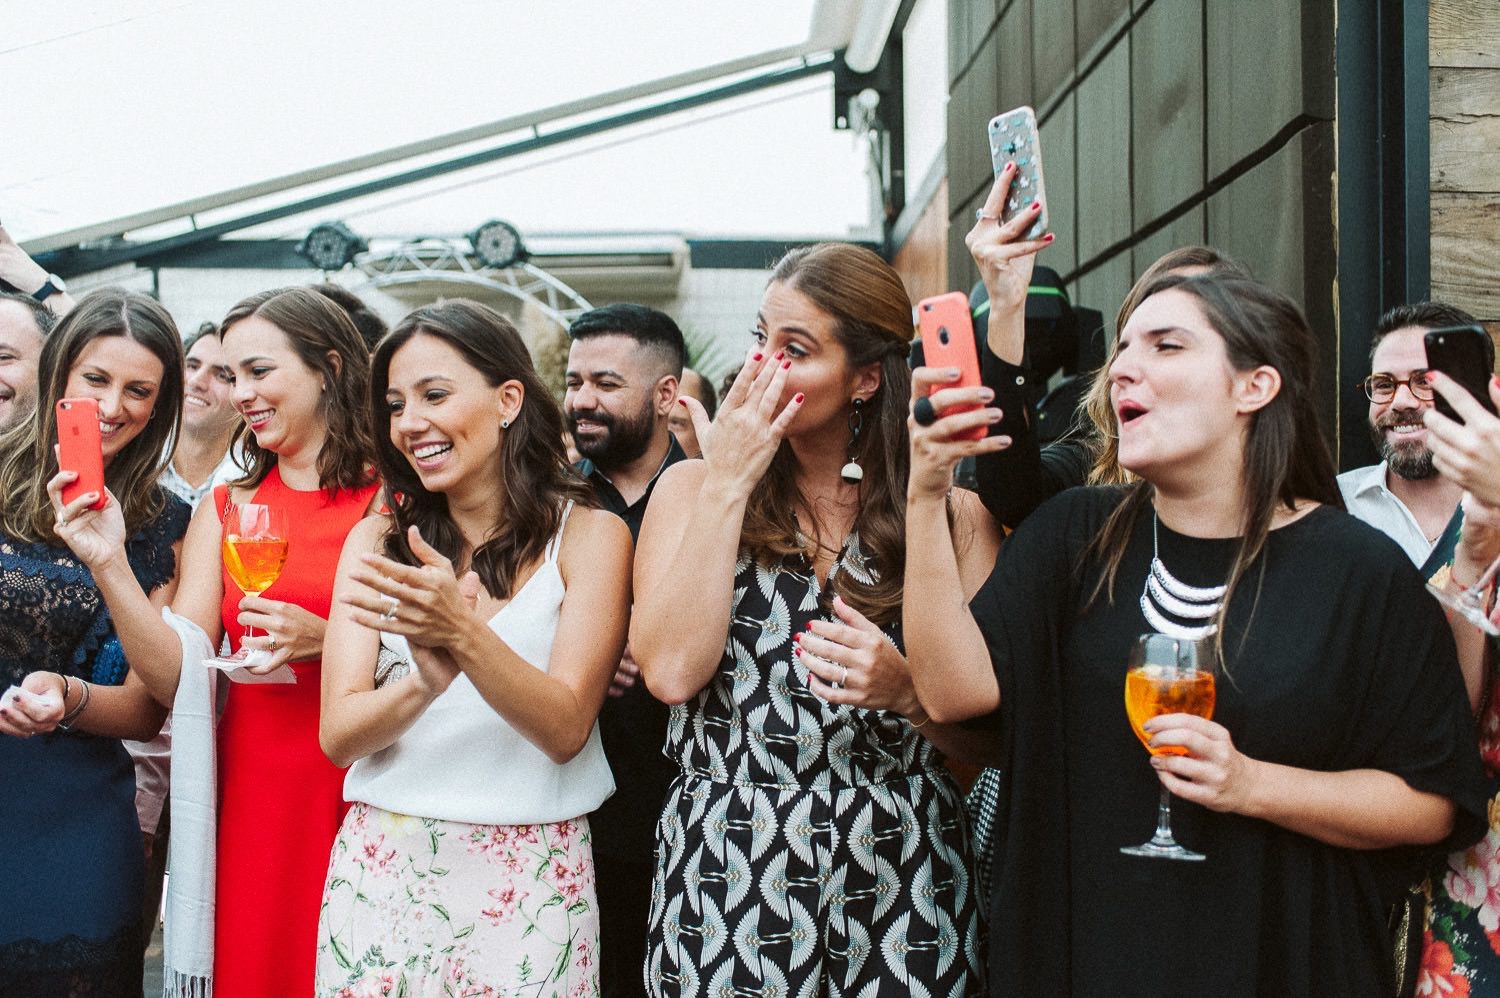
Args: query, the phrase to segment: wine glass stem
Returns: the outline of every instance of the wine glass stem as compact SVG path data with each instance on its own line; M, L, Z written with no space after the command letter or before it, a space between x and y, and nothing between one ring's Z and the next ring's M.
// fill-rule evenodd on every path
M1171 796L1166 787L1162 785L1160 792L1157 827L1153 839L1153 844L1175 844L1171 829L1171 812L1170 808Z

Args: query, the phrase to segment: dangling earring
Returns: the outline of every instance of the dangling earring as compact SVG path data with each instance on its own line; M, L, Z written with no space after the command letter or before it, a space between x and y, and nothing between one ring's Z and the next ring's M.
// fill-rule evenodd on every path
M857 484L863 479L864 471L856 459L858 444L862 429L862 410L865 400L855 397L851 402L852 410L848 422L851 433L851 439L849 447L849 461L841 470L841 477L844 482L851 485Z

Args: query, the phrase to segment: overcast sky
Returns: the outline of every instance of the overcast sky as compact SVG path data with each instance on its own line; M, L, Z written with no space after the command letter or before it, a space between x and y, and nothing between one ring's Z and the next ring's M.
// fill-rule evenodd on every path
M454 131L684 70L800 43L809 34L812 0L653 0L649 3L612 0L442 0L420 4L390 0L174 0L106 0L38 5L32 0L0 0L0 128L0 218L19 239L26 240ZM488 217L509 218L525 231L679 231L702 235L843 235L870 221L862 155L852 134L833 131L830 80L822 76L687 115L664 119L317 212L317 217L341 217L367 236L462 232ZM316 217L267 226L259 235L297 235Z

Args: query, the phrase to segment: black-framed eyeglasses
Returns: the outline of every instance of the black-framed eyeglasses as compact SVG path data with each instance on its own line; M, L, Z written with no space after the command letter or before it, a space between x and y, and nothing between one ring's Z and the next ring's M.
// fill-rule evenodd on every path
M1361 383L1367 397L1372 403L1383 404L1392 401L1401 385L1405 385L1414 397L1421 401L1432 401L1435 396L1435 389L1427 379L1428 372L1424 370L1412 371L1407 379L1399 379L1390 374L1380 373L1372 374Z

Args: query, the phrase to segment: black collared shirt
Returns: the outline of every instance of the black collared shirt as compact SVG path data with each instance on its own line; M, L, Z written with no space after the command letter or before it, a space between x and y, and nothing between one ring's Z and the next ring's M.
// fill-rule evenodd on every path
M618 697L607 697L599 717L601 741L615 778L617 790L591 817L594 852L629 862L640 871L638 889L649 895L656 827L669 785L679 768L664 755L669 708L649 694L642 680ZM628 505L616 488L592 461L585 459L574 466L590 483L603 507L621 517L636 540L652 493L664 470L687 457L677 441L669 435L669 451L637 502Z
M657 481L668 467L688 457L673 436L669 434L669 448L662 463L637 501L628 505L615 486L593 462L585 457L574 466L589 482L603 507L623 519L631 531L633 542L637 540L648 503Z

